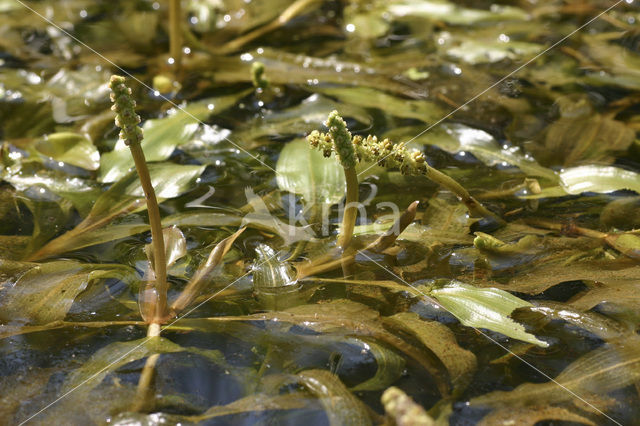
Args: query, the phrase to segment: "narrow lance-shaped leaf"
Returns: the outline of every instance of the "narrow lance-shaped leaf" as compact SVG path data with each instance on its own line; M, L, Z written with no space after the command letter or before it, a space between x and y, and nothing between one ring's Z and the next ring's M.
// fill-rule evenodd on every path
M36 260L48 257L55 254L79 249L90 245L97 244L131 235L146 230L149 226L139 223L113 225L109 224L117 217L132 213L144 208L144 201L141 187L139 185L136 172L132 171L119 181L113 185L97 199L89 215L73 229L51 241L35 253L29 256L27 260ZM166 164L149 164L151 180L159 200L176 197L190 189L194 181L204 171L205 166Z
M219 265L225 254L229 251L237 237L246 229L242 228L235 233L218 243L211 252L206 262L201 265L176 300L171 305L172 312L176 315L190 304L200 293L203 288L207 283L207 281L215 267Z

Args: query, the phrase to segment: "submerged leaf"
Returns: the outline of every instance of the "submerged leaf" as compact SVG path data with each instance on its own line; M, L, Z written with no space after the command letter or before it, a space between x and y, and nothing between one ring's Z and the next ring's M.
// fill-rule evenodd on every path
M559 179L553 170L540 166L535 160L528 155L523 153L517 146L500 146L493 136L485 131L457 123L443 123L428 132L422 132L423 127L406 127L395 129L386 133L385 137L395 140L409 139L415 144L432 145L451 153L470 153L489 167L505 163L517 167L529 176L536 176L544 178L556 183Z
M75 250L91 245L110 241L144 231L146 225L142 224L120 225L105 225L110 223L116 218L137 211L144 207L143 191L139 183L136 171L132 171L102 194L98 198L88 216L79 224L71 230L48 243L37 252L29 256L28 260L35 260L47 257L53 254ZM158 199L174 198L190 189L192 184L204 170L206 166L180 165L170 163L149 165L149 173ZM92 239L94 231L96 239Z
M162 229L164 242L166 264L168 270L173 264L187 253L186 244L186 240L183 234L178 227L174 226ZM153 244L146 244L144 250L152 266L152 269L155 270L155 259L153 251Z
M569 194L579 194L585 192L590 192L605 193L627 189L640 193L640 175L636 173L621 168L610 166L588 165L566 169L560 173L561 183L564 190Z
M83 136L79 134L67 132L56 133L50 134L43 139L35 142L34 146L37 151L56 160L89 170L96 170L99 166L100 155L96 147L87 139Z
M437 299L445 309L458 318L463 325L478 328L483 328L498 332L510 337L544 347L548 347L548 343L537 339L534 335L527 333L522 325L515 322L509 316L516 308L533 306L530 303L516 297L505 291L494 288L478 288L457 281L453 281L447 284L436 286L428 291L429 295Z
M367 350L375 359L377 366L376 372L374 376L359 384L351 388L352 392L365 391L375 391L385 389L401 377L405 368L405 359L392 350L379 344L372 340L354 339L350 339L349 343L355 343L363 347L363 350Z
M569 97L562 97L557 100L561 116L558 120L549 126L542 144L528 143L529 148L537 159L546 165L554 165L571 166L589 161L599 161L612 162L612 153L625 151L635 139L635 132L624 123L593 112L589 101L581 97L576 100Z
M324 158L320 151L312 149L305 139L297 139L290 142L282 149L276 166L276 170L278 187L282 190L301 195L308 205L319 204L337 204L345 195L345 181L343 169L338 162L331 158Z
M391 116L416 119L428 123L434 122L440 119L445 115L445 111L437 104L433 102L424 100L415 100L405 99L391 95L379 90L366 87L341 87L339 88L318 88L317 90L326 95L335 97L346 104L372 108L378 108Z
M506 59L517 60L523 58L533 57L543 49L542 45L527 42L517 41L512 41L504 42L501 40L481 40L469 39L463 41L457 46L447 49L447 54L453 58L460 59L470 64L474 64L495 63Z
M435 354L446 368L449 374L454 390L459 392L463 391L470 382L477 366L476 356L473 353L460 347L457 342L453 333L447 326L435 321L422 321L416 313L398 313L388 318L392 324L398 325L407 330L412 334L426 347Z
M35 264L0 261L1 269L19 267L24 270L18 274L12 272L8 274L9 278L0 283L0 298L3 308L0 315L3 321L27 321L34 324L44 324L64 319L75 299L92 282L99 279L114 278L122 279L133 272L128 267L117 265L99 265L83 264L72 261L56 261L39 265Z
M87 392L98 385L107 375L124 365L137 360L142 359L154 353L160 353L179 352L184 350L181 346L174 343L167 339L160 337L146 337L141 339L130 341L112 343L102 348L92 355L91 358L80 367L71 373L64 384L63 391L66 392L73 390L80 386L83 386L83 392Z

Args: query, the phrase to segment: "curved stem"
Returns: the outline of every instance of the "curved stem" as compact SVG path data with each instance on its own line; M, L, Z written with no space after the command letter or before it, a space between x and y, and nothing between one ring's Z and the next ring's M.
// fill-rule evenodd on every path
M478 217L492 218L499 223L504 223L504 220L489 210L485 207L473 197L469 193L466 189L455 180L442 172L432 167L427 166L426 176L434 182L456 194L463 202L471 214L472 215Z

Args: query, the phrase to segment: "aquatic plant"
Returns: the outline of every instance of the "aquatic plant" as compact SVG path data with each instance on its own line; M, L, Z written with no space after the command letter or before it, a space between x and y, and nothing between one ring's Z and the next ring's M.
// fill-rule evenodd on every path
M332 111L326 124L329 129L329 133L322 133L315 130L307 137L311 146L322 151L325 157L329 157L333 152L337 153L345 170L345 176L347 180L347 194L349 194L349 180L352 186L357 183L357 176L355 172L356 161L361 162L376 163L383 167L399 169L401 173L408 175L421 175L426 177L454 193L464 202L471 214L477 217L491 218L499 222L503 222L496 214L490 211L468 193L465 188L449 176L430 166L422 153L416 150L409 151L405 146L394 144L388 139L380 140L375 136L370 135L365 138L359 135L352 137L337 111ZM353 174L348 174L346 170L353 170Z
M115 75L110 78L111 100L113 104L112 109L116 114L115 122L117 126L121 128L120 137L130 149L145 197L152 237L153 257L152 266L155 274L154 279L157 298L157 305L154 317L154 322L165 316L167 311L167 281L165 248L158 203L141 144L143 137L142 129L138 126L140 118L135 111L135 101L132 97L130 88L126 86L124 77Z

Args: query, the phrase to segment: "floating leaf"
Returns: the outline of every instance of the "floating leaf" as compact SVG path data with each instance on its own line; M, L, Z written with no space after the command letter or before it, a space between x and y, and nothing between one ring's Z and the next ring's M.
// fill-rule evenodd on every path
M606 193L623 190L632 190L640 194L640 175L634 172L617 167L612 166L590 165L586 165L565 169L559 173L560 181L560 186L556 186L545 188L538 194L530 195L520 195L521 198L528 199L532 199L556 197L560 197L568 195L576 195L587 192Z
M9 278L0 283L0 296L3 308L0 316L5 321L28 321L34 324L44 324L64 319L75 299L92 282L99 279L114 278L122 279L133 272L128 267L116 265L99 265L83 264L72 261L57 261L43 264L15 263L10 264L5 261L0 260L0 268L20 266L23 270L15 280ZM8 277L16 276L12 272Z
M334 158L324 158L320 151L312 149L306 139L297 139L288 143L281 151L276 167L278 187L282 190L301 195L307 204L336 204L344 197L346 185L343 169Z
M363 403L350 392L344 385L337 376L325 370L306 370L297 375L300 382L305 387L317 397L318 397L325 410L331 426L348 425L371 425L372 423L367 410Z
M503 334L507 336L546 348L549 344L538 339L533 335L526 332L523 326L512 320L509 316L516 308L533 306L530 303L516 297L505 291L494 288L479 288L456 281L437 286L428 291L429 295L437 299L445 309L458 318L463 325L478 328L485 328Z

